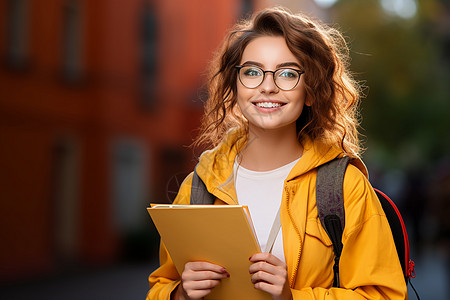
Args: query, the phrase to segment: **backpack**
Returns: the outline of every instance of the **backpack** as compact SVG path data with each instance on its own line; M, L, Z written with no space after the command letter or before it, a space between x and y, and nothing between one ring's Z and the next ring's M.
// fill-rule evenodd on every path
M343 200L343 182L346 169L350 161L350 157L337 158L319 167L317 172L316 189L316 203L318 211L318 216L333 245L333 249L335 254L335 263L333 267L334 275L333 287L339 287L339 261L343 246L342 239L343 229L345 225L345 214ZM408 236L404 222L400 212L392 200L386 194L375 188L373 188L379 200L390 226L394 241L406 284L410 284L418 299L421 300L410 279L415 278L414 261L410 259L410 253Z
M350 157L337 158L319 167L318 166L316 185L316 203L318 211L318 216L332 243L335 256L335 262L333 267L334 277L333 287L339 287L339 262L343 246L342 241L343 229L345 225L345 214L343 200L343 183L345 171L350 161ZM409 242L406 228L401 215L398 209L391 199L382 192L374 188L389 223L394 240L397 252L402 268L406 284L410 284L416 295L419 300L421 300L410 279L415 277L414 267L415 263L410 259ZM213 204L215 200L215 196L209 193L205 185L198 175L195 168L193 175L191 191L190 204Z

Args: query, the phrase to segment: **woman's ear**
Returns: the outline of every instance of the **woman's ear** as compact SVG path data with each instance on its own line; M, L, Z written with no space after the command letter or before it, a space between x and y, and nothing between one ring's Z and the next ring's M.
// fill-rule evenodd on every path
M305 105L310 107L311 105L312 107L313 101L313 100L311 96L312 95L307 94L305 101Z

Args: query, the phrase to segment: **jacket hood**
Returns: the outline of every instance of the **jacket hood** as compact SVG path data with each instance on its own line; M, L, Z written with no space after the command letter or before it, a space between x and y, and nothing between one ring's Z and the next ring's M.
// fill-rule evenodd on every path
M242 128L232 128L227 133L223 140L214 149L203 152L200 158L196 169L199 176L208 188L209 191L213 193L213 187L224 185L232 179L233 169L235 158L239 152L244 146L247 140L246 131ZM303 155L291 171L286 180L289 181L318 167L319 166L344 155L340 149L322 144L318 142L314 142L307 137L303 142ZM351 164L355 165L368 178L368 172L363 162L358 158L351 159Z

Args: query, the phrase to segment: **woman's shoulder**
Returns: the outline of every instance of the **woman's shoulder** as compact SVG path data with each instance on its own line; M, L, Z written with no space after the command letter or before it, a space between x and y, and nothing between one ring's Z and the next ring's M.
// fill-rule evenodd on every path
M368 183L368 176L365 169L361 169L361 167L355 163L351 162L348 166L345 172L344 181L344 188L347 186L354 186L364 185Z
M346 171L344 178L343 195L344 193L344 204L346 219L346 226L352 227L354 228L360 226L374 216L380 216L384 215L380 202L367 177L360 168L350 163Z

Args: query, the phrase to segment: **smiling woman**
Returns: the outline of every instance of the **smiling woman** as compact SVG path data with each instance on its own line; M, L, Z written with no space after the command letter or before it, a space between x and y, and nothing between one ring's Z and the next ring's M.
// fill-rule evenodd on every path
M256 89L271 87L267 78L273 78L274 86L280 81L274 72L281 67L301 72L298 84L290 90L281 87L281 96L297 92L304 89L306 105L296 122L296 131L300 141L307 136L330 145L338 144L346 154L352 157L357 157L360 150L357 129L357 104L359 97L359 87L352 78L346 67L348 63L348 49L345 41L339 31L304 16L294 16L261 14L255 17L253 25L247 21L237 24L224 41L221 50L222 55L216 56L210 67L209 99L206 104L201 131L194 145L206 144L214 146L218 145L229 129L238 126L249 131L248 115L243 111L252 107L237 106L239 90L244 94L243 74L247 85L249 73L245 74L241 72L252 70L252 74L261 73L262 76L256 76L249 87L260 84ZM282 49L269 43L278 40L283 40L284 53L279 53L278 61L274 61L273 53ZM273 61L256 61L260 56ZM268 44L254 39L270 39ZM259 69L247 69L250 65ZM267 94L261 100L267 100ZM255 57L248 57L250 53ZM262 63L269 64L264 67Z
M210 66L209 92L201 131L196 141L197 145L206 144L211 148L201 154L196 170L199 179L213 196L215 205L244 205L248 207L261 249L272 249L267 253L256 253L249 258L247 279L256 289L266 292L274 300L307 299L406 299L406 287L389 225L375 193L367 179L367 171L359 156L359 144L357 128L357 106L360 89L350 75L347 66L348 50L341 34L336 30L301 14L293 14L281 8L265 10L238 24L228 35ZM214 262L197 260L186 263L183 270L178 273L163 243L161 249L161 265L149 278L151 288L146 299L204 299L223 281L236 276L231 270ZM343 185L345 215L339 273L335 279L332 264L335 258L331 242L317 215L316 194L317 171L322 166L342 156L351 157L351 163L346 170ZM183 182L173 204L191 205L192 174Z
M237 90L237 103L249 126L249 140L254 140L260 130L268 130L289 131L293 133L294 138L296 138L296 121L300 116L304 106L306 97L305 87L300 75L301 64L289 49L284 38L280 36L261 36L249 42L242 55L240 63L244 67L240 69ZM288 163L299 157L286 157ZM269 71L262 71L264 67ZM292 69L286 68L290 65Z

